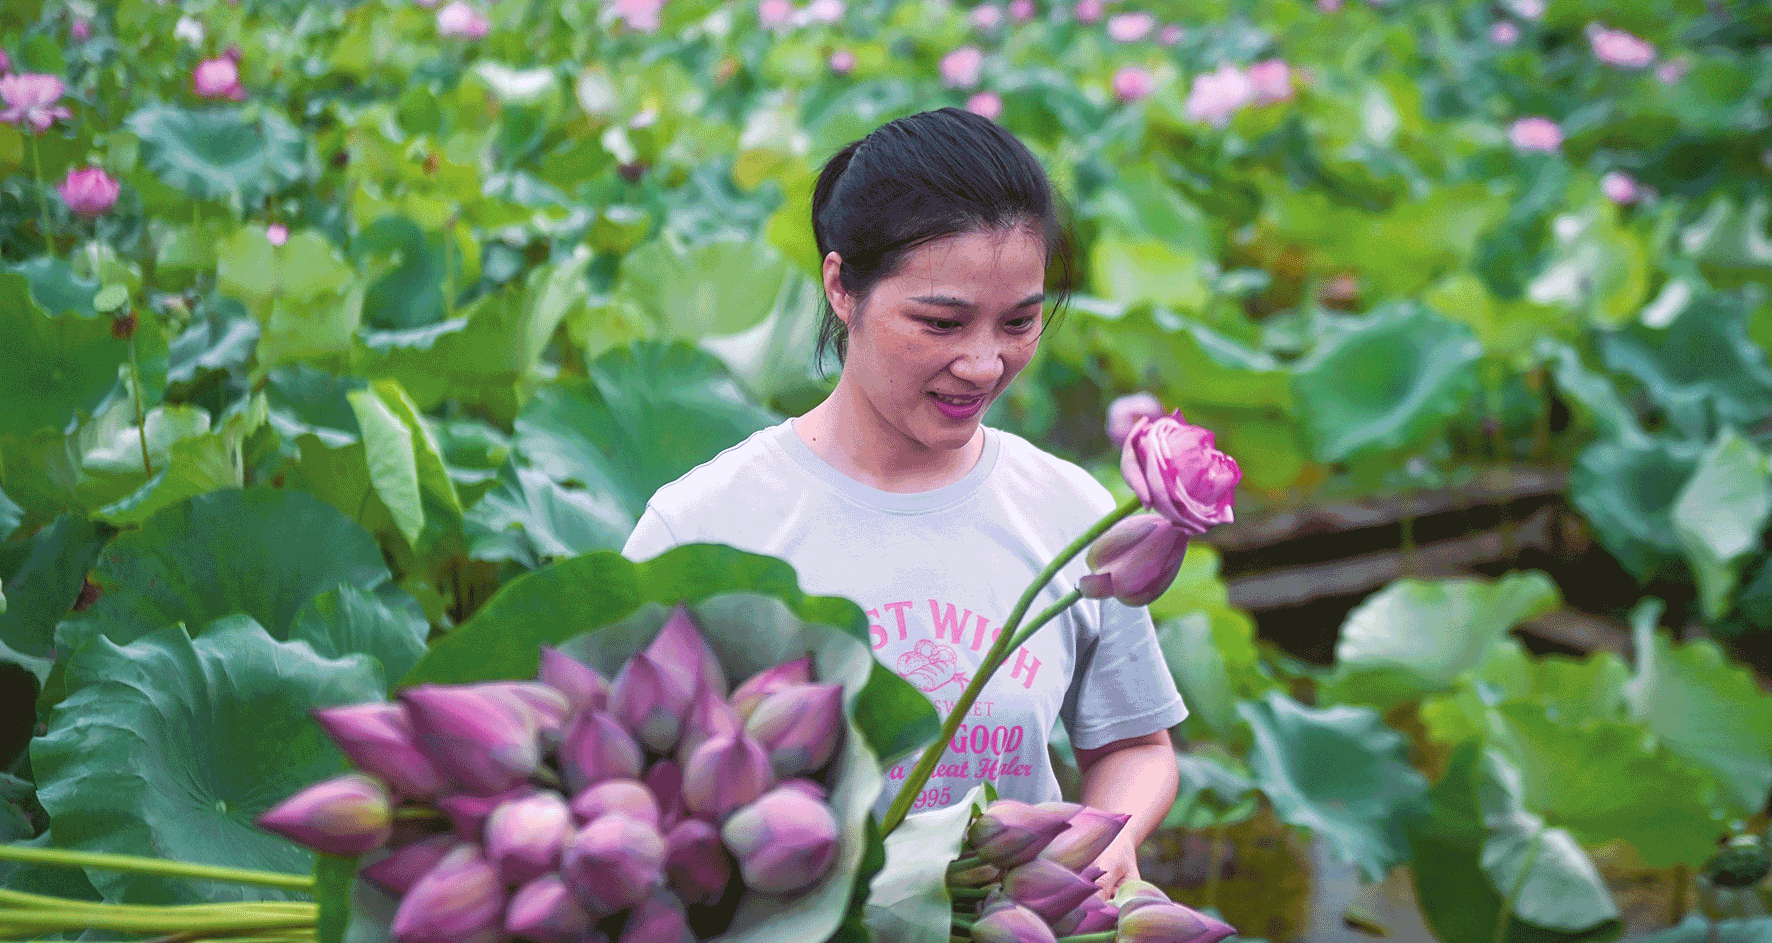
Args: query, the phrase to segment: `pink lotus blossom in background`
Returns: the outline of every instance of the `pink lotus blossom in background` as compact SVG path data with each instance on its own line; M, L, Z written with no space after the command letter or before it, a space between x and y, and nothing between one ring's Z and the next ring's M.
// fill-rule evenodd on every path
M841 22L844 17L846 10L843 0L812 0L806 11L809 20L816 23L831 25Z
M437 28L440 35L470 39L482 39L490 32L490 21L475 8L462 0L456 0L439 10L437 17Z
M1246 74L1253 89L1254 104L1268 104L1290 100L1293 96L1292 71L1284 60L1270 59L1251 65Z
M1523 19L1534 21L1541 19L1545 11L1545 0L1508 0L1507 5L1516 15Z
M1518 42L1520 35L1519 29L1512 21L1497 21L1491 26L1489 34L1492 41L1501 46L1511 46Z
M1028 22L1036 16L1036 8L1033 0L1013 0L1009 5L1009 15L1018 22Z
M286 225L279 223L273 223L266 226L266 238L273 246L283 246L289 238L289 231Z
M192 87L195 94L202 98L242 100L247 96L240 82L238 66L233 59L223 56L215 58L201 60L192 72Z
M1172 47L1178 45L1186 35L1184 29L1178 25L1171 24L1163 28L1158 39L1159 44L1166 47Z
M1104 0L1080 0L1074 7L1074 16L1080 22L1087 24L1092 24L1099 21L1104 14L1105 6Z
M1608 29L1592 23L1587 31L1594 54L1601 61L1624 68L1644 68L1651 64L1656 57L1653 45L1625 31Z
M944 81L949 87L965 89L975 86L980 79L983 61L983 53L975 46L964 46L949 53L941 60L939 68Z
M205 41L205 29L200 21L190 16L183 16L177 22L174 28L174 38L188 45L200 47Z
M1141 100L1147 97L1153 92L1155 83L1151 73L1142 67L1128 65L1118 69L1112 79L1112 85L1115 96L1120 102L1132 102Z
M832 72L841 75L847 75L853 70L856 64L856 59L853 53L845 49L841 49L832 53L828 60L828 65Z
M1546 118L1534 116L1520 119L1512 124L1509 130L1509 139L1514 147L1523 151L1555 152L1560 148L1562 141L1562 132L1556 123Z
M1342 8L1343 0L1317 0L1317 6L1320 12L1329 13L1333 13L1337 12Z
M1222 65L1214 72L1196 76L1184 108L1184 115L1192 120L1204 120L1220 127L1228 124L1230 117L1253 100L1255 89L1247 75L1235 66L1227 63Z
M787 28L792 17L793 7L790 0L760 0L758 7L759 19L761 24L764 28L779 31Z
M70 33L71 39L75 42L83 42L90 38L91 34L91 26L89 21L84 18L76 18L70 28Z
M1601 188L1604 195L1615 203L1626 205L1638 201L1642 195L1641 189L1633 177L1621 171L1614 170L1607 173L1602 177Z
M1659 65L1655 73L1656 79L1664 85L1671 85L1678 84L1689 72L1691 68L1691 60L1682 54Z
M116 203L120 192L120 184L101 168L92 167L78 170L70 170L62 182L57 185L57 190L70 211L81 217L94 218L108 213Z
M973 27L982 31L992 31L998 28L1003 22L1003 12L996 4L986 3L974 8L970 15L970 21Z
M617 19L621 20L629 29L648 34L655 32L660 26L660 17L665 0L614 0L613 5Z
M1000 117L1003 110L1003 101L997 93L989 91L982 91L971 96L966 105L967 110L993 121Z
M1126 43L1136 42L1145 38L1156 28L1157 22L1154 16L1144 11L1115 15L1107 20L1106 31L1110 38L1117 42Z
M65 91L62 80L54 75L35 73L23 73L0 76L0 98L8 107L0 114L0 121L17 124L29 124L37 134L48 129L56 119L71 118L71 111L56 104Z
M0 50L0 75L10 74L11 70L11 61L9 56L2 50Z

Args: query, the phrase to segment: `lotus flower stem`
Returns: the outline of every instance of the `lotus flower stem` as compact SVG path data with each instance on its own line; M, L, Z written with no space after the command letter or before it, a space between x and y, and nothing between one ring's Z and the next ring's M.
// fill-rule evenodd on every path
M1057 938L1057 943L1111 943L1117 938L1117 929Z
M408 806L393 810L393 818L397 820L442 820L448 818L441 810L426 806Z
M952 916L952 925L954 929L965 931L970 931L976 920L956 914Z
M74 868L90 867L129 873L214 880L276 888L312 892L313 876L240 869L165 860L156 858L52 848L29 848L11 844L0 846L0 860Z
M111 903L73 899L0 888L0 904L27 910L87 910L111 913L172 913L182 915L220 914L235 915L244 912L253 912L276 917L312 915L316 914L316 905L308 902L254 901L227 903L172 905L142 905ZM0 918L8 919L11 914Z
M947 873L952 874L971 869L985 863L983 858L975 855L956 859L947 866Z
M132 379L132 399L135 407L144 473L149 476L153 476L145 428L145 415L141 376L137 355L137 345L132 333L130 340L130 364Z
M943 753L990 678L1021 639L1080 598L1080 593L1075 592L1041 614L1026 633L1017 634L1022 619L1036 596L1065 565L1115 524L1139 510L1143 504L1134 495L1079 536L1046 565L1024 592L974 676L951 709L937 737L925 750L916 766L902 783L900 790L880 825L882 836L890 835L908 814L910 806L932 774Z
M991 892L987 889L981 888L955 887L948 887L949 895L957 900L962 898L976 900L980 900L986 897Z
M42 166L37 133L30 133L30 138L34 173L39 192L41 215L41 225L47 253L53 258L56 254L49 220L48 197L48 189L45 184L42 170Z

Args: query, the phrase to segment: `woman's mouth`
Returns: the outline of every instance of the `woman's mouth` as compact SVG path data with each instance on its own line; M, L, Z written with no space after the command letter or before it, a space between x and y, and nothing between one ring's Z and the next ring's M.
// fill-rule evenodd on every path
M985 400L985 396L981 395L969 398L949 397L931 391L929 395L936 401L937 407L948 418L958 420L969 418L980 410Z

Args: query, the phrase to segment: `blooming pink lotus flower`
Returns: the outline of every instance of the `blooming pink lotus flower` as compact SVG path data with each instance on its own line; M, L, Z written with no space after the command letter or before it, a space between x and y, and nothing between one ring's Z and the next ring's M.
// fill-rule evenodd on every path
M566 730L558 750L559 761L568 787L577 792L604 780L614 778L638 778L642 765L642 757L640 747L620 722L604 711L588 710L578 714Z
M1139 418L1148 417L1154 420L1167 414L1158 399L1148 392L1140 392L1116 398L1109 405L1106 433L1115 450L1121 448Z
M1515 148L1522 151L1555 152L1560 148L1562 141L1562 132L1556 123L1546 118L1534 116L1517 120L1509 127L1509 140Z
M360 774L347 774L314 784L290 797L258 818L257 825L321 853L345 856L360 855L386 844L392 832L392 802L381 782Z
M1604 62L1624 68L1645 68L1653 62L1656 54L1653 45L1625 31L1605 28L1593 23L1588 30L1588 35L1595 57Z
M842 21L846 12L846 7L842 0L811 0L806 9L806 16L810 22L826 25L833 25Z
M775 783L769 756L754 738L742 733L735 736L714 738L701 745L683 766L683 800L689 812L718 821L756 799Z
M1689 73L1691 66L1690 60L1682 55L1667 61L1658 66L1655 73L1656 79L1664 85L1673 85L1678 83Z
M465 844L452 851L417 882L401 901L391 924L392 936L401 943L497 943L501 938L506 898L505 889L494 869L475 845Z
M975 46L963 46L947 54L941 61L939 67L944 83L953 88L966 89L976 86L980 80L983 62L983 53Z
M1219 127L1226 126L1233 114L1254 100L1254 87L1248 76L1234 65L1226 63L1213 72L1196 76L1184 107L1184 115L1190 119L1207 121Z
M1170 415L1156 420L1141 418L1130 433L1122 450L1122 474L1142 503L1191 534L1203 533L1212 526L1233 521L1234 490L1243 475L1235 460L1215 447L1215 433L1186 423L1179 409Z
M192 74L192 90L200 98L242 100L247 96L240 80L238 65L233 59L223 56L199 61Z
M1043 809L1015 800L1000 800L989 805L969 828L967 837L977 856L997 867L1007 869L1035 859L1054 838L1068 828L1072 812L1061 809Z
M550 790L543 790L502 804L492 811L484 826L484 849L487 858L508 886L521 885L556 869L561 849L571 834L572 814L563 797Z
M596 919L633 906L646 898L662 879L665 848L664 840L655 827L621 814L609 814L584 826L564 849L560 872L578 902Z
M265 233L267 239L273 246L283 246L287 241L290 234L287 226L281 223L272 223L267 226Z
M453 834L442 834L399 847L386 857L360 869L360 875L397 898L402 897L427 873L452 851L462 844L462 840Z
M1270 59L1253 64L1245 73L1253 89L1254 103L1260 105L1282 102L1293 98L1292 71L1284 60Z
M1073 15L1078 22L1092 24L1101 20L1105 10L1105 0L1079 0L1073 9Z
M1120 102L1127 103L1138 101L1148 97L1155 89L1154 79L1149 71L1139 66L1127 65L1117 70L1112 78L1111 83L1115 96Z
M731 816L720 829L722 838L737 860L745 886L765 893L789 894L798 892L821 880L829 871L837 855L838 826L829 807L797 790L780 788L769 791Z
M831 53L828 60L828 66L833 73L839 75L847 75L852 72L856 64L856 58L850 50L840 49Z
M783 31L789 27L793 14L793 6L790 0L760 0L758 7L759 19L762 26L767 29L778 31Z
M732 693L729 702L741 719L747 718L765 698L777 691L795 684L803 684L811 681L812 662L809 655L761 670L741 684Z
M1000 95L991 91L981 91L971 96L966 105L967 110L986 118L995 121L1001 116L1003 109L1003 101Z
M1033 0L1011 0L1008 8L1011 18L1018 22L1027 22L1033 19L1037 12Z
M77 170L70 170L57 189L64 202L72 212L81 217L94 218L108 213L116 203L120 192L120 184L101 168L93 167Z
M1614 169L1603 176L1601 182L1601 190L1607 198L1618 204L1630 204L1635 202L1642 196L1637 182L1628 174Z
M652 793L641 781L633 779L607 779L580 792L571 802L571 811L581 824L593 821L607 814L618 813L658 826L661 820L660 806Z
M571 943L591 939L591 918L573 897L563 879L556 872L541 876L519 888L512 896L506 913L504 926L506 933L539 943Z
M1156 29L1157 23L1155 16L1147 12L1132 12L1113 16L1107 20L1106 31L1111 40L1122 43L1132 43L1143 39Z
M344 755L355 767L386 782L399 794L415 798L431 798L445 788L447 781L419 749L405 706L398 703L374 702L315 710L313 714L316 721ZM277 246L283 242L273 236L270 241ZM281 236L287 240L285 228Z
M670 883L689 904L706 904L718 900L730 879L733 866L731 858L721 841L717 827L704 820L692 818L679 822L667 835L665 869Z
M1491 26L1489 34L1491 41L1500 46L1511 46L1518 42L1520 35L1518 27L1510 21L1503 20L1495 23Z
M0 76L0 98L8 106L0 115L0 121L16 124L29 124L36 134L48 129L56 119L71 118L71 111L56 104L65 91L62 80L54 75L35 73L23 73Z
M1158 41L1161 46L1168 47L1173 47L1179 44L1185 37L1185 29L1179 25L1171 24L1166 26L1160 31Z
M441 36L478 40L485 37L490 31L491 26L489 20L477 9L463 0L455 0L437 12L437 30Z
M649 34L658 30L661 24L660 17L665 0L614 0L613 5L616 17L630 29Z
M973 27L979 30L988 32L996 29L1002 25L1004 17L1003 12L997 5L990 3L985 3L974 8L970 15L970 21Z

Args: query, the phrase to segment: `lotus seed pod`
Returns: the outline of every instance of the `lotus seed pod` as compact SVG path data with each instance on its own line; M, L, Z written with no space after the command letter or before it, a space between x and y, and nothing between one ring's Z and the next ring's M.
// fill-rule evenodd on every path
M360 855L388 843L392 828L392 809L390 797L381 782L362 774L347 774L314 784L290 797L258 818L259 826L318 852L341 856Z
M404 706L398 703L374 702L315 710L315 719L344 756L358 769L384 781L398 794L413 798L431 798L446 788L444 777L419 749Z
M633 656L623 665L614 682L610 698L610 713L642 744L656 753L670 753L680 738L684 718L696 693L681 673L664 669L644 651Z
M418 881L452 851L462 844L461 838L451 834L441 834L410 844L395 850L380 860L362 867L359 872L362 877L381 888L395 898L403 897Z
M675 760L665 758L654 762L645 774L644 782L659 805L661 829L668 830L688 814L682 795L683 775L681 767Z
M670 886L689 904L712 904L720 898L732 875L732 860L721 840L718 828L703 820L690 818L679 822L668 834L666 840L666 873Z
M440 798L437 803L438 807L450 821L457 835L465 840L477 843L483 840L485 823L492 811L503 804L536 793L536 787L524 784L493 796L482 796L467 794L452 794Z
M506 791L531 777L541 764L540 729L533 711L524 709L509 695L472 686L421 685L404 690L400 696L408 711L413 731L425 756L462 791L477 795L491 795Z
M596 784L576 795L571 804L572 813L580 823L593 821L611 812L617 812L658 827L660 822L659 806L651 791L640 781L632 779L609 779Z
M1118 907L1091 894L1083 903L1051 925L1055 935L1062 937L1103 932L1115 929L1117 923Z
M506 911L504 926L506 933L539 943L581 943L590 939L607 940L606 936L592 930L590 917L572 896L564 881L558 874L551 873L537 877L514 892Z
M1100 890L1094 883L1084 880L1074 872L1055 862L1039 858L1010 869L1005 873L1002 884L1005 893L1018 903L1037 913L1046 923L1054 922L1077 907Z
M1120 833L1132 816L1086 807L1069 820L1070 826L1053 839L1040 853L1039 857L1053 861L1073 871L1080 871L1095 862Z
M548 789L506 802L493 809L484 826L485 855L509 887L522 885L558 868L562 846L569 839L573 823L570 811L563 797Z
M569 703L573 714L588 710L606 710L609 693L609 682L594 669L552 646L542 645L538 679L563 694Z
M782 778L821 769L834 755L846 728L842 705L842 686L833 684L807 684L786 687L770 695L760 703L744 725L747 732L765 747L776 775Z
M1234 928L1219 920L1180 904L1139 896L1123 902L1119 910L1117 926L1118 940L1127 943L1215 943L1235 934Z
M789 685L811 683L812 658L808 655L764 670L750 677L732 693L729 702L741 718L746 720L764 698Z
M1002 901L985 908L981 916L972 926L971 938L974 943L1057 943L1054 933L1036 913L1011 901Z
M975 854L990 863L1006 870L1032 860L1059 834L1069 827L1070 815L1062 810L1041 809L1015 800L1000 800L989 805L968 830L968 837Z
M744 885L754 890L778 894L795 893L818 882L829 872L837 853L837 825L830 808L793 789L773 789L732 815L721 828L721 837L737 860Z
M683 798L686 808L695 815L717 821L761 796L774 783L767 755L753 739L741 733L735 737L716 738L702 745L684 768Z
M500 943L506 898L503 883L475 845L464 844L452 851L417 882L401 901L391 924L392 935L398 943Z
M689 926L683 903L670 891L661 889L655 891L633 908L618 943L698 943Z
M665 847L663 838L653 826L618 813L606 815L584 826L567 845L562 856L561 873L576 899L596 919L633 906L646 898L662 881Z
M677 759L686 764L688 760L702 744L716 737L733 737L743 730L744 724L728 703L711 689L704 688L693 700L686 718L676 750Z
M603 780L614 778L638 778L642 760L640 748L621 723L605 712L592 710L579 713L566 730L558 751L558 757L567 786L575 794Z

